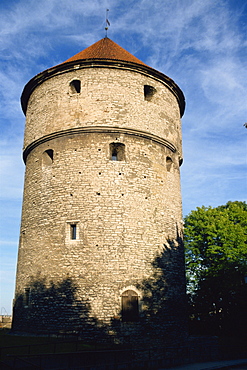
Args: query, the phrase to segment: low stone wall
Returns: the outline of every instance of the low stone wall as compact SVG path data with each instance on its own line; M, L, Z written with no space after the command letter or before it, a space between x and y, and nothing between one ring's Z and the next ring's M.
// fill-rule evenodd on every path
M12 316L8 315L0 315L0 328L11 328L12 320Z

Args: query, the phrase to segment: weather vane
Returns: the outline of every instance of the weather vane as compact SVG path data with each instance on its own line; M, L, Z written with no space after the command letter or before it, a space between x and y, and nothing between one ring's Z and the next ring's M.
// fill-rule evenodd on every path
M105 29L106 33L105 37L107 37L107 34L108 26L110 26L110 23L108 19L108 15L109 9L106 9L106 18Z

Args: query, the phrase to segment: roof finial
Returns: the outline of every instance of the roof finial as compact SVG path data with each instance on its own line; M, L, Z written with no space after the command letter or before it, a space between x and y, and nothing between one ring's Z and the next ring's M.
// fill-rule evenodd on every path
M108 19L108 15L109 9L106 9L106 19L105 30L106 32L105 37L107 37L107 34L108 26L110 26L110 23Z

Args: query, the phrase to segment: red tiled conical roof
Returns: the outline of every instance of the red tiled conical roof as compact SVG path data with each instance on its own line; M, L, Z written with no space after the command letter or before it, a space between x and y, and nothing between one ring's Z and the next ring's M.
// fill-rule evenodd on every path
M105 37L62 63L46 70L40 73L29 81L24 88L21 98L21 102L24 113L26 114L27 106L30 95L37 85L61 71L71 71L77 63L81 65L81 67L94 67L96 63L97 65L109 67L109 66L119 64L123 68L127 67L132 69L141 71L149 75L149 74L163 81L176 97L180 108L181 116L183 115L185 106L185 101L183 93L173 80L162 73L148 66L130 53L108 38Z
M110 39L105 37L77 54L67 60L62 64L79 60L94 59L103 59L118 60L141 64L147 66L143 62L121 47Z

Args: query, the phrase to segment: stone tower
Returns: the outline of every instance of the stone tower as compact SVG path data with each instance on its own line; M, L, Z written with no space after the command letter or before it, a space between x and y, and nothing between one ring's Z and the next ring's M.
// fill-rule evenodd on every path
M179 167L182 162L181 135L181 119L185 105L183 93L169 77L148 66L106 37L59 65L42 72L29 81L24 89L21 100L26 122L23 157L26 164L24 193L13 318L13 330L17 332L50 333L75 332L87 339L122 342L153 342L155 338L166 343L181 341L185 335L185 312L184 308L185 286L182 235L182 220Z

